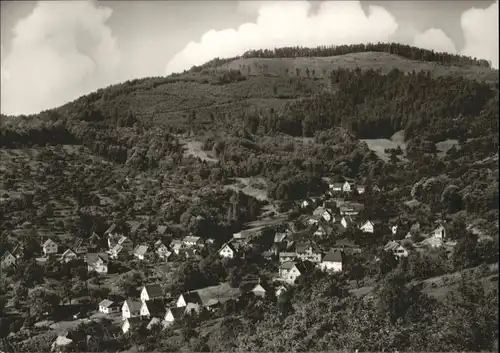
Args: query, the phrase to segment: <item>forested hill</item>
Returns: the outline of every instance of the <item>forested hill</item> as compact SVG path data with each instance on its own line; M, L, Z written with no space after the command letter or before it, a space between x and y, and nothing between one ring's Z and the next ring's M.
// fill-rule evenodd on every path
M348 348L370 351L394 350L405 351L494 351L498 346L498 293L490 290L496 284L485 266L455 286L445 281L436 298L405 284L484 265L498 264L498 139L499 100L498 73L484 61L396 44L378 44L312 48L286 48L248 52L233 59L217 59L179 74L133 80L98 90L63 106L30 116L2 117L0 132L1 185L0 190L0 248L12 251L22 244L26 258L10 275L17 287L11 304L27 315L3 332L17 342L24 342L31 333L16 327L32 327L54 299L41 300L33 286L67 285L80 278L71 271L59 270L48 260L43 268L30 260L40 254L39 239L54 238L67 249L104 233L113 223L135 243L155 244L159 237L166 245L192 234L211 244L201 260L191 257L165 276L156 277L158 265L147 269L149 280L166 280L168 293L181 293L229 280L235 287L249 274L271 280L278 271L278 262L263 259L271 244L259 244L259 250L233 262L221 262L217 250L237 232L250 227L261 227L272 243L275 233L290 229L295 241L314 239L326 250L336 246L338 240L359 243L363 254L346 257L340 276L307 275L283 301L259 303L245 299L241 307L226 306L220 328L205 332L203 327L191 328L194 323L208 323L204 318L184 322L180 330L132 334L132 340L146 351L319 351ZM328 236L316 236L317 227L304 225L316 206L333 201L327 192L330 183L349 181L367 190L342 196L365 205L359 221L374 220L376 231L368 236L357 228L341 229L336 221ZM82 351L89 350L87 335L93 336L93 351L124 351L131 341L79 327L74 337ZM146 281L146 277L127 275L133 267L145 273L143 263L119 261L108 287L116 288L128 297ZM390 239L408 243L412 250L408 260L399 262L382 250ZM446 225L446 248L419 247L434 230L438 222ZM349 290L360 285L363 280L374 294L364 298L352 296ZM110 293L102 292L100 282L92 282L93 308ZM9 351L44 350L33 344ZM299 207L305 199L318 203L311 208ZM477 279L482 273L487 280L484 291ZM63 287L77 297L85 291ZM389 230L398 223L396 235Z

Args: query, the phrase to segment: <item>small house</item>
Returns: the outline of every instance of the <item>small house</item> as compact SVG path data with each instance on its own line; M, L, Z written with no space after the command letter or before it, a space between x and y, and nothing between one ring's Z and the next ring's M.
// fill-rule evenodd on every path
M88 272L90 272L94 271L100 274L107 274L108 270L108 265L109 259L108 254L104 253L88 253L86 256L86 260L88 268Z
M184 245L182 241L178 239L173 239L170 245L171 250L176 254L178 255L183 247L184 247Z
M283 263L292 261L296 259L297 257L297 253L295 252L279 252L279 259L280 263Z
M262 298L266 296L266 291L263 286L259 283L250 291L257 297L261 297Z
M16 264L16 259L14 255L9 251L5 251L1 258L0 267L1 269L5 269Z
M112 301L107 299L103 299L99 304L98 307L98 311L105 314L109 314L113 313L121 311L120 310L120 306L119 302Z
M186 236L183 240L183 242L184 246L190 248L188 247L200 246L204 246L203 241L200 237L194 236Z
M346 192L350 192L352 191L351 184L348 182L346 180L342 186L342 191L348 193Z
M162 319L161 319L157 317L152 317L152 319L151 319L146 327L147 330L152 330L154 326L160 325L160 328L164 328L162 324Z
M280 285L275 291L275 296L278 298L279 297L288 291L287 287L283 285Z
M129 331L132 327L136 327L144 323L140 317L130 317L132 318L128 318L124 319L124 320L121 327L123 333L125 334L129 332Z
M395 225L391 226L391 232L394 237L397 233L398 227L398 226L399 225Z
M165 316L167 309L162 299L157 299L155 300L150 300L146 302L146 301L143 302L140 310L140 314L141 318L150 318L154 317L158 318L162 318Z
M322 262L321 261L322 254L320 249L314 243L310 242L311 243L297 243L295 247L295 252L297 257L303 261L308 261L316 263Z
M329 189L334 192L342 192L343 188L343 184L341 183L331 183L333 184L329 184Z
M161 236L165 235L166 232L168 228L166 227L168 226L160 225L157 228L157 233Z
M332 272L341 272L342 270L342 255L341 251L331 249L324 257L319 265L319 266L323 271Z
M236 257L237 252L236 250L231 243L225 243L221 248L219 251L219 255L224 258L229 258L231 259Z
M390 251L398 258L407 257L408 255L408 251L398 243L395 241L389 241L384 248L385 251Z
M48 239L43 243L42 248L43 252L45 256L48 256L53 254L57 254L58 250L58 244L53 241L54 240Z
M444 240L446 237L446 231L445 227L441 224L435 229L434 229L433 233L433 237L435 238L442 239Z
M365 223L360 226L360 230L364 233L374 233L374 224L372 221L368 220Z
M56 340L55 340L51 346L51 352L58 353L60 353L67 350L69 347L73 345L73 340L67 337L66 338L67 333L64 335L59 335Z
M151 284L149 285L143 286L140 296L141 301L144 302L157 299L165 297L164 296L164 292L162 286L159 284Z
M366 189L365 186L359 185L356 188L356 190L358 194L362 194L365 193Z
M163 323L165 327L167 327L182 319L185 313L185 307L172 307L168 309L165 315Z
M135 258L139 259L140 260L144 260L149 247L147 246L149 245L138 245L134 250L133 254Z
M159 240L154 243L154 250L157 255L161 260L166 261L167 261L170 256L173 253L168 250L168 248L160 241L162 240Z
M340 222L342 226L346 229L351 228L354 224L355 222L353 218L349 216L344 216L343 218L342 216L341 222Z
M289 233L283 233L277 232L274 237L274 243L281 243L285 241L289 235Z
M140 316L140 311L142 306L142 302L129 299L124 302L122 306L122 318L125 319L136 317Z
M176 303L177 307L187 307L189 303L190 304L197 306L199 306L203 305L202 301L199 295L196 291L192 291L194 292L189 292L181 294L178 299Z
M282 264L281 265L279 269L279 276L281 280L285 282L290 284L294 284L298 277L300 277L302 274L295 262L286 262Z
M77 259L78 257L76 253L70 249L68 249L62 253L60 257L60 261L66 263L70 262Z

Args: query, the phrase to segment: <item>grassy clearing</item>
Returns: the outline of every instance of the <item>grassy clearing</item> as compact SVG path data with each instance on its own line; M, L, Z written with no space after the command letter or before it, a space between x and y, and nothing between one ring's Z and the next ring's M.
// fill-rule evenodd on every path
M187 156L194 156L195 158L199 158L204 161L212 163L217 163L219 160L207 152L202 150L202 142L196 141L184 141L186 150L185 148L184 155Z
M405 155L406 151L406 144L404 141L404 131L402 130L397 132L389 139L360 139L360 141L365 142L370 150L371 150L381 159L387 162L390 160L390 155L384 151L387 149L395 149L399 146L402 150ZM400 159L405 160L404 157Z
M245 193L246 195L254 197L259 200L264 201L268 200L267 190L266 192L267 185L266 181L262 178L235 178L235 184L227 185L226 188Z

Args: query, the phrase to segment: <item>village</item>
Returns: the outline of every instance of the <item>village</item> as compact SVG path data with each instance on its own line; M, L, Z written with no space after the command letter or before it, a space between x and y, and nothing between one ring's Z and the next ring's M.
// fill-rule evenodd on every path
M225 302L238 300L241 295L249 293L258 298L269 296L278 298L296 283L302 275L316 268L331 274L343 273L346 256L367 250L351 239L342 238L342 234L349 231L367 238L376 234L385 234L389 240L382 249L397 259L407 257L411 251L418 251L423 249L444 247L451 250L456 243L447 239L446 223L437 222L435 228L430 230L423 241L407 246L405 241L420 232L418 221L409 227L401 226L396 218L392 223L382 223L375 219L363 218L364 204L353 200L367 191L366 187L347 181L343 183L329 183L329 190L320 197L313 197L297 202L302 214L295 223L284 221L274 227L272 233L266 232L263 226L234 233L231 239L219 246L213 239L188 235L181 239L172 239L168 244L164 242L167 226L158 226L155 233L157 238L154 242L133 244L132 240L117 230L116 224L112 224L102 236L94 233L87 240L79 239L70 246L55 238L47 238L41 245L42 253L37 262L55 261L66 263L83 260L89 273L105 278L114 262L125 258L148 266L187 261L200 261L203 248L215 250L223 261L242 257L261 241L264 233L274 238L266 241L271 246L262 252L262 257L279 268L272 281L263 281L259 278L246 278L239 287L234 288L227 282L182 293L167 293L162 283L144 283L137 297L121 297L114 296L101 300L89 316L85 319L77 312L72 319L90 320L106 317L111 318L119 325L123 334L127 334L133 326L147 322L148 330L157 325L166 330L185 316L203 310L214 312ZM24 255L21 245L14 250L5 252L1 258L2 271L15 268L17 259ZM72 342L62 331L53 347L67 345ZM317 245L328 238L336 238L334 245L327 248ZM130 224L130 235L138 231L142 226L140 222ZM375 186L370 188L370 192L379 193L384 191Z

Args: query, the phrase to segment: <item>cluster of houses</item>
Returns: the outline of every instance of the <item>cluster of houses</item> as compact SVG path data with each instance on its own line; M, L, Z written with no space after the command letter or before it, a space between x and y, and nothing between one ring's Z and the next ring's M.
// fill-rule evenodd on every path
M250 286L244 286L240 288L233 288L227 283L221 283L221 284L183 293L175 301L167 300L167 294L160 284L152 284L143 286L138 299L116 300L107 299L103 300L99 303L98 310L102 315L121 315L122 322L121 327L123 333L127 333L134 326L142 323L147 320L147 329L151 329L155 325L159 325L163 328L167 328L184 317L194 312L198 313L202 310L214 311L218 309L222 303L232 300L237 301L243 293L250 293L257 297L265 297L267 292L259 280L255 282L249 281Z

